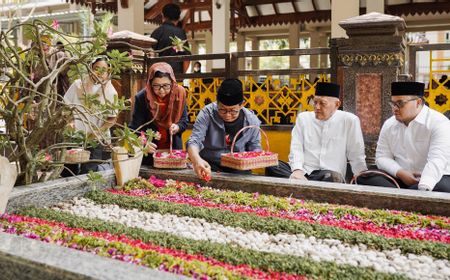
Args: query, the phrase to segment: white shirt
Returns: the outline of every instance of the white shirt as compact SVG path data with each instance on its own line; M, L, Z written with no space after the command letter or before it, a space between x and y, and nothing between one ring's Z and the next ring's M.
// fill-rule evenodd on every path
M385 121L382 127L377 145L376 154L376 163L378 168L384 170L394 177L400 169L404 169L414 173L420 173L421 177L419 183L419 188L432 190L436 184L441 180L442 176L450 174L450 122L444 115L425 106L424 106L414 120L410 122L408 126L396 120L394 116Z
M84 96L87 94L97 94L99 102L103 104L107 102L114 104L114 96L117 96L117 92L109 80L103 87L103 90L101 84L93 84L91 78L85 78L83 82L79 79L72 84L64 96L65 103L71 105L84 105ZM75 125L75 129L84 131L86 134L93 132L90 124L93 126L94 130L99 128L105 123L105 119L109 117L115 117L118 112L110 112L106 114L101 112L93 112L95 115L90 115L81 107L77 107L81 112L85 112L84 115L76 112L74 113ZM107 138L110 138L109 129L106 133Z
M296 123L292 131L291 144L289 158L290 166L293 171L298 169L303 171L308 174L315 170L330 170L341 173L345 179L347 164L347 159L349 160L354 174L358 174L362 171L366 170L364 142L359 119L355 114L338 110L327 120L323 121L316 119L314 112L306 112L300 113L297 117Z

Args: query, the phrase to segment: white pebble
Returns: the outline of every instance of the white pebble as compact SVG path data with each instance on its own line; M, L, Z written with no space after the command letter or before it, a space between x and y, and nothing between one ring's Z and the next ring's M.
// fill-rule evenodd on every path
M235 244L253 250L306 257L318 262L323 261L333 261L339 264L346 264L363 267L373 267L376 271L391 273L399 273L415 279L450 279L450 265L448 260L437 260L429 256L409 254L403 255L399 249L384 251L369 250L365 244L350 245L334 239L319 239L313 236L306 237L302 234L292 234L282 233L274 235L253 230L247 231L241 228L234 228L215 223L210 223L205 220L188 217L180 217L168 214L142 212L135 209L122 209L116 205L99 205L88 199L73 199L71 203L63 203L54 208L58 211L65 211L76 215L100 219L105 221L118 222L130 226L141 228L145 230L163 232L176 235L195 240L207 240L218 243L231 245Z

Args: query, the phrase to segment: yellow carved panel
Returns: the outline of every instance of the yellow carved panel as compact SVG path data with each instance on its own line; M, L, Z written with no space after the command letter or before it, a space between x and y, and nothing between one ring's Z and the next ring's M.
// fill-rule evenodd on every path
M244 106L254 111L263 124L269 125L282 124L294 124L298 111L311 111L313 108L310 102L314 94L314 88L316 83L320 81L328 82L329 80L326 74L319 76L316 81L311 82L303 75L290 79L288 84L282 84L282 80L274 79L270 76L260 82L255 81L251 76L241 79L244 87ZM191 79L188 91L188 114L190 122L195 122L196 116L203 107L216 100L216 93L221 81L218 77L213 79Z
M443 113L450 110L450 89L444 86L445 81L440 83L439 80L432 79L432 83L428 87L425 94L425 99L428 104L430 108Z
M429 82L426 86L425 99L428 104L430 108L443 113L450 110L450 79L445 77L450 75L450 69L444 70L442 66L450 62L450 58L442 58L433 56L433 51L430 51L430 61Z

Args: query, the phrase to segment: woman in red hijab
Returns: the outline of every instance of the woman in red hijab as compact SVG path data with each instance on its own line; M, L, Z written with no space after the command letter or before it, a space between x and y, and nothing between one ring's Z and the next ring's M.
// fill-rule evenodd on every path
M169 149L170 141L170 135L173 135L173 149L182 149L182 134L186 129L188 122L186 100L186 92L184 88L176 83L172 67L168 63L161 62L154 64L149 68L146 87L136 94L135 99L132 120L128 127L134 129L138 129L145 132L148 128L157 131L161 134L161 139L155 141L149 145L149 152L152 153L157 149ZM151 155L143 158L143 164L149 165L153 165L153 159ZM153 119L153 122L148 123Z

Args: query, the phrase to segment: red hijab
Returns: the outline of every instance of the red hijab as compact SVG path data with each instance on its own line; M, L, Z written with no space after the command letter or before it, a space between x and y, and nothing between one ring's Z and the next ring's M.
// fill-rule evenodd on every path
M168 64L164 62L154 63L149 69L148 72L148 76L146 86L146 96L152 116L155 117L155 121L158 126L168 129L172 123L178 123L183 113L185 105L186 96L186 92L184 88L176 83L175 76L172 67ZM158 97L153 90L151 86L151 82L155 75L157 71L164 73L169 73L172 84L172 88L168 98L165 98L165 102L167 102L167 110L163 110L166 112L162 112L156 108L158 108L157 102L160 102ZM156 117L155 115L158 110L158 114Z

